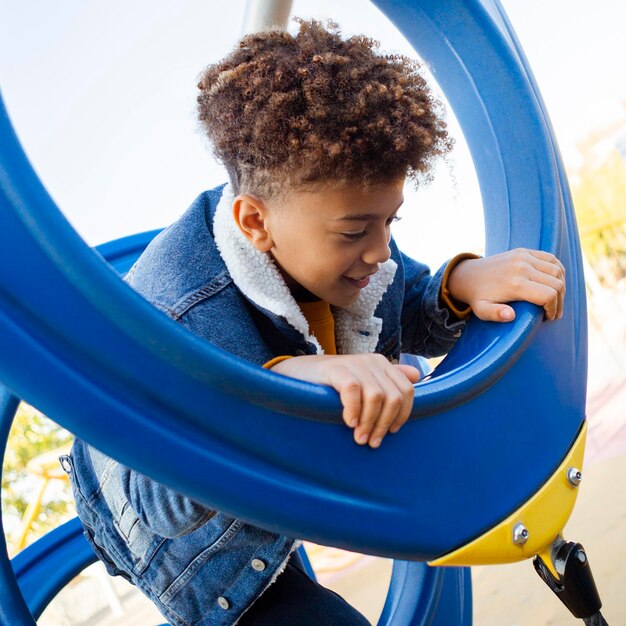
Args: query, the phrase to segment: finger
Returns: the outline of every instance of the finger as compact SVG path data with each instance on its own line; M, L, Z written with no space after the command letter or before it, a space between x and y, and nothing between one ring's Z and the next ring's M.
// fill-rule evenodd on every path
M559 294L564 288L565 284L563 279L547 273L535 270L530 272L529 278L532 282L548 286L555 290Z
M410 416L413 405L415 388L412 383L409 387L400 387L403 394L403 404L397 416L389 427L389 432L393 434L397 433L402 426L406 423Z
M561 319L563 316L563 310L566 291L566 284L564 280L562 289L559 291L558 295L557 310L556 319Z
M554 255L550 253L540 250L528 250L530 255L535 258L559 267L564 277L565 274L565 268L559 259Z
M516 295L516 300L524 300L543 307L545 311L544 317L550 321L556 318L559 306L559 300L564 289L564 281L549 275L530 268L524 280L520 281Z
M346 424L351 428L356 428L359 422L359 418L362 407L362 391L361 386L358 380L355 378L350 381L346 380L346 383L342 385L339 390L340 398L343 408L342 416Z
M547 268L542 263L546 263L553 268L557 268L557 273L553 274L565 281L565 267L561 261L556 257L548 252L544 252L543 250L529 250L528 252L533 259L532 263L536 268L546 272L546 273L551 274L556 270Z
M548 320L554 320L556 316L558 308L558 298L559 294L557 290L549 286L531 281L531 285L528 296L525 299L544 308L544 317Z
M554 263L535 258L532 262L532 266L537 270L544 273L559 279L563 281L565 280L565 268L559 263Z
M385 392L385 398L379 415L373 427L369 437L369 445L373 448L379 447L384 437L388 432L391 425L400 416L403 424L410 414L411 404L407 400L407 396L412 393L413 387L406 377L400 372L394 371L396 368L390 367L383 371L377 371L376 374L378 381Z
M395 434L404 424L409 419L413 406L414 394L415 390L413 383L404 378L404 374L400 371L398 365L390 371L389 375L397 386L401 393L403 398L402 406L400 408L398 414L389 426L388 432Z
M404 395L405 399L403 406L399 414L389 427L389 433L396 434L408 419L413 406L413 402L415 389L413 385L418 382L421 377L419 370L416 367L403 364L396 364L394 369L401 371L408 379L412 384L406 391Z
M538 260L535 264L535 268L538 272L530 274L530 279L534 282L546 285L555 289L557 295L556 300L555 315L553 319L558 319L562 318L563 310L563 306L566 289L565 274L565 268L560 264L553 264Z
M327 368L328 380L324 383L333 387L339 394L343 409L342 417L347 425L353 428L357 426L362 406L362 383L352 370L346 367L334 367Z
M503 322L509 322L515 319L515 312L513 308L507 304L490 302L485 300L482 300L475 303L473 310L474 314L480 319L484 321Z
M385 399L385 390L378 380L368 371L360 376L361 388L361 409L358 426L355 430L354 434L354 438L357 443L362 445L367 443L374 426L380 415Z
M419 370L415 367L410 365L402 364L395 364L394 368L402 372L405 377L413 384L419 382L421 375Z

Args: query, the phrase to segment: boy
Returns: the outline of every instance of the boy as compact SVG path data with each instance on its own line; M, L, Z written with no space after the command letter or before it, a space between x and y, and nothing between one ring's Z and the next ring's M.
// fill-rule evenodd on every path
M343 41L336 27L301 21L298 36L276 31L246 36L228 57L207 69L200 79L199 113L216 155L228 169L230 184L200 195L188 211L149 246L127 277L131 285L164 312L202 338L277 373L331 386L340 393L345 423L353 430L356 444L378 447L387 432L396 433L409 417L418 371L396 363L401 351L431 356L447 352L460 335L470 311L482 319L506 322L515 316L507 301L527 300L544 307L548 320L561 317L564 292L564 268L554 256L540 251L516 250L484 259L468 254L458 255L431 277L427 268L401 254L389 234L402 200L404 180L427 178L432 161L447 152L452 144L432 96L414 64L404 57L378 55L373 41L361 36ZM366 620L341 598L307 578L292 553L298 542L209 509L121 465L77 439L68 462L78 509L87 537L111 574L123 575L148 594L171 624L367 624Z

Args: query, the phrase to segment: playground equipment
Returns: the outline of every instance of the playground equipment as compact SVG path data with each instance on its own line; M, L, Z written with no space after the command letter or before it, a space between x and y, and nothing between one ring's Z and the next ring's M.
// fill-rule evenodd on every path
M0 398L4 439L19 396L106 453L204 503L274 531L322 543L397 559L381 624L471 624L468 569L429 568L424 561L442 565L506 562L537 556L539 572L578 617L599 616L600 605L582 548L559 537L575 501L585 433L586 341L585 295L575 221L562 165L539 94L510 25L496 0L375 0L375 4L395 23L431 68L458 117L473 156L483 196L488 254L520 246L555 252L567 269L568 289L562 321L544 324L537 306L516 303L516 321L506 326L472 320L455 349L417 389L412 417L401 432L375 451L351 444L351 432L341 424L339 400L333 390L265 372L187 334L125 286L100 256L90 251L64 220L27 162L4 111L0 114L0 338L0 377L9 389ZM0 618L2 624L31 625L61 583L42 584L52 562L69 578L93 558L79 544L75 523L46 537L44 548L13 560L19 586L7 559L0 560ZM121 248L100 250L123 273L150 236L127 240ZM584 574L579 591L572 588L572 571ZM136 440L147 442L138 456Z

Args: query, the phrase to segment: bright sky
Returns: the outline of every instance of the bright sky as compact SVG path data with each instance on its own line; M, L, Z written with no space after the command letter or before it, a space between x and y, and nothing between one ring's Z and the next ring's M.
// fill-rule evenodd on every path
M5 101L20 138L48 190L81 235L92 245L131 233L167 225L177 218L199 192L225 180L221 169L215 165L195 124L194 113L197 76L202 68L225 54L241 34L245 1L220 2L183 0L177 2L64 0L62 4L40 0L17 3L5 1L0 6L0 73ZM619 0L543 0L504 0L504 4L529 59L550 112L558 138L567 159L575 159L575 141L626 99L624 76L626 4ZM441 166L434 185L417 195L407 195L403 221L397 226L396 237L408 253L435 266L462 249L480 250L482 243L482 220L480 198L470 159L452 116L449 123L458 143L450 162ZM346 34L365 33L381 41L382 50L411 53L409 46L382 14L365 0L327 1L295 0L292 14L335 19Z

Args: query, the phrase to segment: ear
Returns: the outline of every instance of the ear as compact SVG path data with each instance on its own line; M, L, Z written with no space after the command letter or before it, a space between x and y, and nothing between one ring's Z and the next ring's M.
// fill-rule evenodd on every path
M273 248L273 241L268 228L267 219L268 209L264 202L258 198L247 194L237 195L233 203L233 216L237 225L241 231L254 246L258 250L262 252L267 252Z

